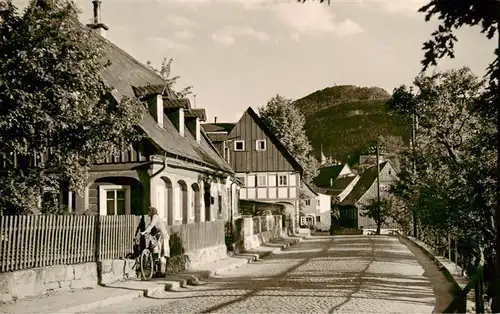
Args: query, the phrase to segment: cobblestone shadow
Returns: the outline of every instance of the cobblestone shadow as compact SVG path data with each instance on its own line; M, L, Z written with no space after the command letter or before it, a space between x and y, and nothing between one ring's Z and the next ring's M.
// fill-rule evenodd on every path
M163 304L138 311L140 313L293 313L395 313L431 313L434 307L435 299L431 284L427 278L422 275L424 271L412 253L394 237L361 236L336 236L332 238L312 238L254 263L249 264L237 269L208 279L206 285L175 293L169 293L159 300Z

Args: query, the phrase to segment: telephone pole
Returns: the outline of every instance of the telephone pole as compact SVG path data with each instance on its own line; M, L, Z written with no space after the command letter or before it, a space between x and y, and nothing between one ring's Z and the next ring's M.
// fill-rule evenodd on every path
M412 114L411 133L411 148L413 153L416 147L416 128L417 120L415 114ZM414 209L412 209L413 229L413 236L418 239L418 235L417 220L416 213ZM412 171L415 176L416 169L416 166L414 161L412 161Z
M377 229L376 234L380 236L381 229L381 225L380 221L381 217L380 198L380 173L379 152L379 141L377 137L376 144L376 153L377 173Z

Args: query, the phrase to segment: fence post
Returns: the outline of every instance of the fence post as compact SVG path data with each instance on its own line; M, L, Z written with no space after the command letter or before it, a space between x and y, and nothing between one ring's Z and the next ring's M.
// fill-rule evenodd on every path
M483 288L483 268L480 264L476 270L478 275L478 276L476 280L475 287L474 286L475 297L476 313L484 313L484 309Z
M448 251L448 259L451 263L452 260L451 253L451 238L449 232L448 235L447 243Z

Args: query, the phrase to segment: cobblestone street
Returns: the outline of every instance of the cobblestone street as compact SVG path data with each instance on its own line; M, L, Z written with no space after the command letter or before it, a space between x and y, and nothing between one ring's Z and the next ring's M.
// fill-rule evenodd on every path
M408 313L432 313L436 300L431 282L424 274L424 270L411 251L394 237L376 236L337 236L333 237L315 237L309 238L290 248L259 261L209 279L200 286L185 288L180 291L163 293L152 298L141 298L125 303L92 311L101 313L118 312L161 313L331 313L389 312Z

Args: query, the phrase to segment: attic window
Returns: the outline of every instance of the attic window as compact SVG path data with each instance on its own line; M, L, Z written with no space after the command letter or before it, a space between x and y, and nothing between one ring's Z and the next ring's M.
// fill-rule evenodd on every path
M265 151L266 149L266 140L257 140L256 143L256 150L259 151Z
M241 140L239 140L234 142L234 150L237 151L244 151L245 149L245 142Z

